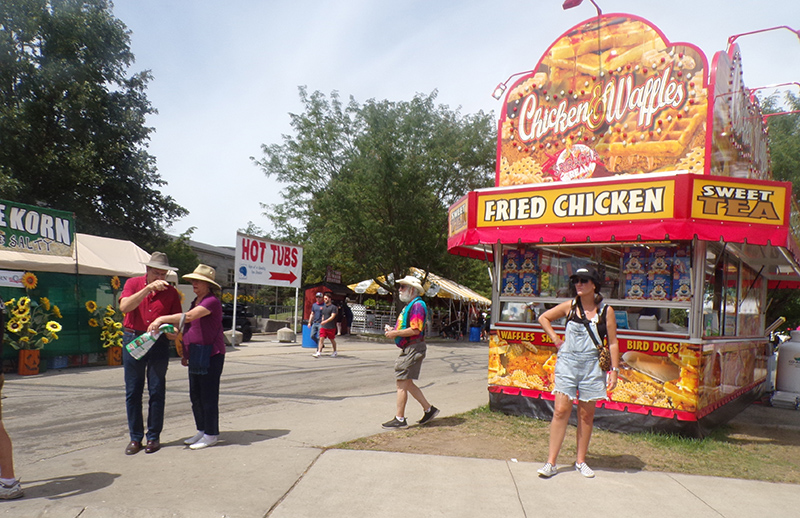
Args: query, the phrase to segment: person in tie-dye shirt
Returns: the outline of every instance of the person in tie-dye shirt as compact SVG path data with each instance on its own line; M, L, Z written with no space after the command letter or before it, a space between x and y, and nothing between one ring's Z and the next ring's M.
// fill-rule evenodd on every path
M383 428L399 428L406 427L405 409L409 394L421 404L424 414L418 424L425 424L437 416L440 411L428 402L421 390L414 382L420 375L422 361L426 357L427 346L425 342L425 325L427 317L427 308L421 297L424 290L419 280L412 276L407 276L397 282L400 300L407 304L398 317L397 323L394 328L386 325L385 336L394 339L397 346L402 350L395 364L395 373L397 390L396 407L396 416L391 420L383 424Z

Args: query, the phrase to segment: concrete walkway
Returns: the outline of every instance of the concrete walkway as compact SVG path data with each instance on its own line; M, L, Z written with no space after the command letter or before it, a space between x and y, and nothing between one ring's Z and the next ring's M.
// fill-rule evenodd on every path
M126 440L119 368L76 368L29 378L10 376L6 386L9 429L17 452L17 467L27 494L20 500L0 502L0 517L266 517L279 518L348 517L478 517L531 518L535 516L710 517L796 516L800 505L800 486L663 473L596 470L596 479L585 479L567 465L553 479L539 479L534 463L336 449L338 443L381 432L379 423L391 416L394 392L383 371L373 379L369 372L388 366L397 352L390 345L346 339L340 341L340 358L310 358L311 351L292 344L276 344L271 336L257 336L254 343L228 353L224 374L223 431L220 445L194 452L181 444L193 429L186 408L182 369L170 364L167 419L160 453L123 456ZM442 417L486 405L485 344L449 343L431 345L421 381L426 395L443 408ZM24 418L18 404L35 401L38 393L49 405ZM302 375L297 381L316 379L322 382L306 395L286 381ZM799 413L780 411L788 426L800 426ZM355 388L324 390L342 377ZM59 416L59 424L46 419L53 412Z

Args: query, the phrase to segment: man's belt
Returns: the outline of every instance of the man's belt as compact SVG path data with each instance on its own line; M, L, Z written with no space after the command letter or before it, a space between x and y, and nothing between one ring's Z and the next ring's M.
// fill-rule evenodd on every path
M140 335L145 333L147 331L140 331L130 328L126 327L122 327L125 332L133 333L137 335Z

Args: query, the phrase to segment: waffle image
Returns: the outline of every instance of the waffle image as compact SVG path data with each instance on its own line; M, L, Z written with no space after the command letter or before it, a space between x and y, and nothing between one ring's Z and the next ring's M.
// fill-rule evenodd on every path
M637 131L638 112L629 112L625 120L608 128L595 147L596 151L605 158L605 162L609 171L626 170L632 168L640 168L644 171L652 171L663 167L665 163L671 164L667 170L674 170L681 162L680 158L687 154L690 145L695 143L699 132L704 139L705 131L697 131L704 128L707 104L703 103L687 105L686 109L680 111L676 114L658 118L655 122L653 131ZM702 144L695 147L695 156L704 156L704 148Z

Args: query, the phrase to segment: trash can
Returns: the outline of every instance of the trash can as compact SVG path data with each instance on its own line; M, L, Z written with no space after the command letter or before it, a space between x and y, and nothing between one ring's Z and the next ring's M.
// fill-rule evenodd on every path
M311 328L307 325L302 325L302 348L316 348L318 344L314 342L311 336Z
M481 338L481 328L479 327L471 327L470 330L469 337L469 341L472 342L479 342Z

